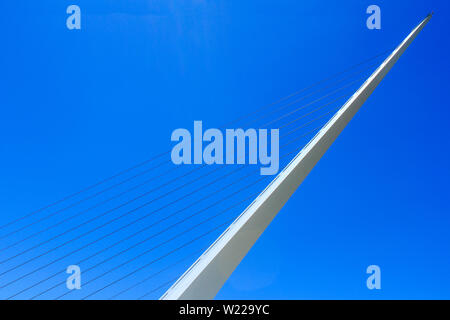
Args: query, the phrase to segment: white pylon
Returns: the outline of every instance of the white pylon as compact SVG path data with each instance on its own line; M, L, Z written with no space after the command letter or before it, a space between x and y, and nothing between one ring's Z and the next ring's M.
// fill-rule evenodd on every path
M303 149L250 205L167 291L160 299L168 300L183 299L213 299L228 278L276 215L338 136L411 43L432 17L430 13L403 41L339 110L330 120Z

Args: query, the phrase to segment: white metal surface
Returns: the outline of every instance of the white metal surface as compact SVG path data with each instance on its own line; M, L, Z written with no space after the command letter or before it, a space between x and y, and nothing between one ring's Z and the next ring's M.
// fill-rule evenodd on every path
M407 48L431 18L431 13L416 27L365 82L309 143L286 167L253 202L174 284L161 298L169 300L178 299L213 299L220 289L256 241L276 215L349 122Z

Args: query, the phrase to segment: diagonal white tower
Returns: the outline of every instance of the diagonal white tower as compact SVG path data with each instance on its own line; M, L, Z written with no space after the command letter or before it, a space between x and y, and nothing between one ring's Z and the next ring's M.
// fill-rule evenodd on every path
M160 299L172 300L177 299L213 299L223 285L256 241L287 201L338 136L411 43L433 16L429 14L403 41L365 82L319 132L268 186L199 258L172 286Z

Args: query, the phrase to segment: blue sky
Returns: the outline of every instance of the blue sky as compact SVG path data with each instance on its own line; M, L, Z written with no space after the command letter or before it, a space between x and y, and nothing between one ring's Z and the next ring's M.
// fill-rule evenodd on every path
M276 1L180 1L116 0L32 1L18 0L0 3L1 56L0 189L0 225L63 197L124 169L171 148L170 135L175 128L191 128L194 120L201 120L209 127L216 127L397 45L433 9L434 17L318 164L252 249L216 297L222 299L409 299L450 298L449 213L448 190L449 172L448 49L448 1ZM101 243L0 291L0 297L4 298L102 248L112 240ZM96 233L1 277L2 281L10 281L45 264L101 235ZM146 256L67 297L80 298L147 263L151 258ZM192 257L168 273L127 293L123 298L135 298L179 274L192 262ZM382 290L371 291L366 288L366 267L373 264L381 266ZM2 248L63 219L60 215L1 241ZM82 12L82 30L66 29L66 7L71 4L79 5ZM382 30L367 30L365 9L372 4L381 6ZM105 298L145 278L151 271L144 271L92 297ZM70 238L65 237L0 266L0 273ZM1 254L2 260L48 238L52 233L46 233ZM139 253L133 251L101 266L104 272ZM192 255L213 240L218 234L211 234L188 252ZM244 198L261 189L268 180L243 191L239 197ZM67 277L64 273L40 287L41 291ZM67 290L61 286L42 298L53 298ZM79 223L104 211L92 209ZM56 234L70 228L72 222L52 230ZM196 184L191 184L179 194L195 190ZM95 274L83 274L83 281L89 281ZM82 234L83 227L71 233L73 237ZM163 289L147 298L158 298ZM234 216L246 206L235 208ZM91 260L81 271L95 264ZM1 230L0 236L15 229ZM146 188L158 186L155 181Z

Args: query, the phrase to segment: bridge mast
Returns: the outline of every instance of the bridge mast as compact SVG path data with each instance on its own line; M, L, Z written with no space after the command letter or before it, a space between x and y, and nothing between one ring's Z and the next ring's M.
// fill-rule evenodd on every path
M429 14L402 42L328 122L302 150L250 205L170 288L160 299L166 300L183 299L213 299L228 278L283 206L346 126L403 53L429 21L433 14Z

